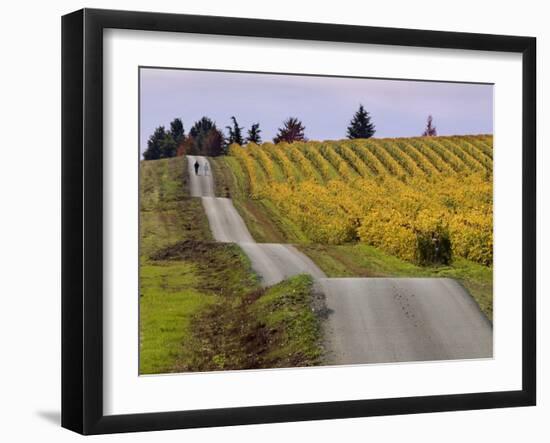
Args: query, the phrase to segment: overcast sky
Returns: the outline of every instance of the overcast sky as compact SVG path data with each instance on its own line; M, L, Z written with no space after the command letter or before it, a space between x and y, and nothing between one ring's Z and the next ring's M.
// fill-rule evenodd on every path
M231 123L230 118L233 114L246 131L252 123L259 122L263 141L271 141L284 120L291 116L299 118L305 126L306 137L313 140L341 139L346 137L346 127L361 103L369 113L376 127L375 137L421 136L428 114L432 115L439 135L493 133L493 85L412 81L301 76L141 68L140 142L141 152L146 149L147 140L157 126L163 125L168 129L170 121L177 117L182 118L186 134L196 120L204 116L211 117L221 130Z

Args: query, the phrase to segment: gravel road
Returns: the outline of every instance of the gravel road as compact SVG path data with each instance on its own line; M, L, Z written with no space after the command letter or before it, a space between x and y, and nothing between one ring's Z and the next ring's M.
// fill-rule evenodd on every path
M336 364L376 363L483 358L492 358L492 327L469 293L456 280L445 278L332 278L318 280L316 284L325 297L325 304L329 311L326 332L329 362Z
M327 277L308 257L291 245L256 243L249 232L242 218L235 208L231 199L214 197L214 183L210 167L208 167L209 173L205 174L204 165L209 164L206 157L198 156L188 156L188 169L190 180L190 190L191 196L202 198L202 203L205 210L214 239L221 242L237 243L249 257L253 269L262 279L263 286L271 286L291 276L304 273L309 274L316 278L322 278ZM195 175L194 166L195 162L199 162L199 172Z

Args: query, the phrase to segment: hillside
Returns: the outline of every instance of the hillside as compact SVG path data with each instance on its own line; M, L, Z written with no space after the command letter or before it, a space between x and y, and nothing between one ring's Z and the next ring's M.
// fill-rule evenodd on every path
M417 263L430 262L430 251L421 250L434 237L441 239L449 238L452 255L490 266L492 262L492 136L462 136L458 137L428 137L393 139L350 140L335 142L309 142L303 143L250 145L246 147L232 146L230 152L236 161L231 164L237 176L245 178L244 187L249 196L257 200L264 200L300 231L297 237L308 242L326 244L340 244L357 241L377 247L404 260Z
M216 178L216 194L231 197L256 241L270 243L293 243L311 258L329 277L449 277L459 280L474 297L488 318L492 317L492 135L391 139L348 140L337 142L313 142L275 145L268 143L243 147L232 146L229 156L210 159ZM429 240L433 232L449 237L452 256L451 263L429 263L430 250L424 263L416 250L423 240Z
M214 242L200 198L190 198L187 160L184 156L166 159L141 161L140 169L140 374L298 366L319 365L322 353L318 320L310 308L312 279L303 275L288 279L268 288L261 287L257 275L252 271L249 260L237 244Z

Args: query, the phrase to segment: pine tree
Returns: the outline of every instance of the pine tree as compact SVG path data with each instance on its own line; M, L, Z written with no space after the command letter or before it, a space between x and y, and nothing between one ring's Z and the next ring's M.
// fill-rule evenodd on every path
M160 142L159 146L160 152L159 158L168 158L175 157L178 145L176 143L173 137L170 133L166 133L164 137Z
M261 142L261 138L260 133L262 132L259 128L259 123L254 123L248 131L248 135L246 139L247 143L251 143L260 144Z
M285 125L281 128L278 128L278 132L276 136L273 140L274 143L278 143L283 142L292 143L296 141L306 141L304 134L305 127L302 124L297 118L291 117L282 123Z
M233 122L233 127L227 126L226 125L226 129L229 131L229 135L227 139L227 145L235 144L242 145L244 143L242 135L242 127L239 127L238 123L235 117L233 115L231 118Z
M216 127L213 121L209 118L205 116L202 117L202 118L193 125L188 134L195 138L201 134L205 134L209 130Z
M362 104L360 104L359 109L354 115L353 119L350 121L350 125L347 129L347 137L350 139L364 138L368 138L372 137L375 133L375 127L371 120L369 113L365 110Z
M196 122L190 130L188 140L189 138L192 142L187 149L186 147L186 153L194 155L208 155L215 156L225 154L224 139L223 133L218 129L213 121L207 117L203 117L198 121Z
M183 140L184 140L185 136L184 128L182 120L179 118L175 118L170 124L170 134L172 137L177 146L179 146Z
M435 126L433 126L433 119L431 115L429 115L427 120L427 124L422 136L437 136L437 131Z
M166 133L164 126L160 126L155 129L153 134L149 138L147 144L148 145L147 149L143 154L144 160L155 160L161 158L161 144L165 137Z

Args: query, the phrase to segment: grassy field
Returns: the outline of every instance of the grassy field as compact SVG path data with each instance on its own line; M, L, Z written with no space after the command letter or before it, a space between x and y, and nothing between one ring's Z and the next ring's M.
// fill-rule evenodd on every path
M319 242L307 231L314 225L330 229L331 218L315 223L310 218L321 208L336 220L335 230L342 226L340 221L346 219L353 229L361 222L361 212L367 209L369 195L364 188L356 188L353 192L364 190L364 207L348 201L344 197L349 188L366 184L389 189L388 205L378 200L374 209L382 213L398 199L398 204L422 212L422 205L428 205L428 211L450 210L448 217L466 226L466 233L459 239L470 248L468 253L475 258L474 251L483 251L478 254L484 261L487 256L483 241L487 241L492 258L492 219L484 220L482 211L492 212L492 138L488 136L456 138L440 138L436 141L431 140L424 146L421 139L410 139L393 144L383 141L377 141L364 151L358 146L337 146L315 142L289 145L282 149L269 144L255 147L251 150L237 148L236 154L212 160L217 191L231 197L257 242L293 243L314 260L328 276L417 277L454 277L467 288L488 318L492 320L492 267L462 257L455 253L451 264L422 266L369 244L369 238L328 242ZM420 194L414 187L425 182L430 189L450 187L439 194ZM394 228L397 232L401 227L388 222L382 227L387 230L386 238L400 244L401 238L391 236ZM320 192L331 187L335 189L335 195L324 207ZM274 196L273 190L278 184L289 189L288 197ZM297 193L307 190L307 186L312 186L311 201L302 199ZM483 226L478 229L491 235L489 241L478 235L475 227L478 220ZM294 198L298 209L292 213L284 199ZM353 218L346 211L347 207L352 207ZM472 184L460 185L472 177ZM406 217L401 223L406 226L410 223ZM462 217L461 212L463 206L467 218ZM373 200L380 197L375 192ZM431 198L437 201L425 203Z
M140 328L141 334L140 373L177 372L181 370L198 370L207 365L208 356L200 352L196 345L198 339L197 335L196 320L209 308L223 304L230 304L232 300L258 289L257 278L250 270L248 260L236 245L186 240L172 245L158 251L141 266Z
M150 374L172 372L312 365L318 363L322 352L321 341L317 318L311 310L311 282L308 277L300 276L268 289L260 288L257 276L252 272L247 258L236 245L213 242L200 199L188 197L185 157L141 162L140 174L140 374Z

